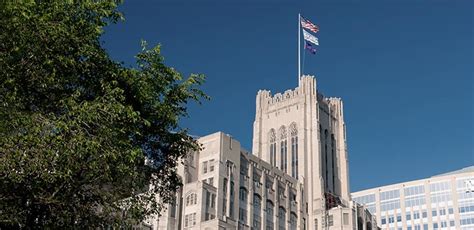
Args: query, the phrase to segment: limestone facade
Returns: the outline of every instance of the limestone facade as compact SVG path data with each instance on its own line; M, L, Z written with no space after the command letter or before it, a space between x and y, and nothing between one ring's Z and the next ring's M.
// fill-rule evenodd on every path
M263 229L268 230L272 229L345 230L366 230L377 229L376 219L364 207L352 202L350 197L348 161L345 126L343 114L343 104L341 98L326 98L318 91L315 78L311 76L303 76L295 89L272 95L270 91L260 90L256 98L256 112L253 134L253 147L251 152L243 149L238 141L226 134L219 132L202 137L197 140L204 146L202 151L190 154L178 168L178 172L183 178L184 186L177 192L176 202L167 209L160 218L151 219L148 223L149 229Z

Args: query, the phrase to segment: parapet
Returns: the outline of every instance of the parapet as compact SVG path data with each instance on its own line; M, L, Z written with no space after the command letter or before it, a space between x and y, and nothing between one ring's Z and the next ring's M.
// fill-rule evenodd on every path
M299 86L291 90L287 90L283 93L277 93L272 96L271 91L267 90L259 90L257 94L256 103L257 109L264 106L268 106L287 101L291 100L295 98L309 94L316 94L316 79L312 76L307 75L303 75L300 80Z

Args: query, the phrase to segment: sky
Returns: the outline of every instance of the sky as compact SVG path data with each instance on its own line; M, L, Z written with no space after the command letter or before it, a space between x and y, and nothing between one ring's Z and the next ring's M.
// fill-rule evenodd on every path
M326 96L343 98L348 147L351 191L357 191L368 188L429 177L438 174L474 165L474 66L474 1L422 0L387 0L371 1L355 0L313 1L267 0L205 0L201 1L167 0L156 1L128 0L119 9L124 13L125 21L107 27L102 38L103 44L113 59L122 62L126 66L135 66L135 54L140 50L140 40L146 40L151 47L160 43L166 65L173 67L186 76L192 73L206 74L206 82L201 88L212 98L200 104L189 103L189 116L181 121L181 126L188 128L193 135L202 136L218 131L227 133L239 140L244 148L251 150L256 93L261 88L276 93L297 87L298 13L319 26L319 45L315 55L302 51L303 73L316 76L318 90Z

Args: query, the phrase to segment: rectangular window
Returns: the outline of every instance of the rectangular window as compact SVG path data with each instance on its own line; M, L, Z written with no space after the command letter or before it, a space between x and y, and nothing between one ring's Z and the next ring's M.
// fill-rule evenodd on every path
M422 218L427 218L427 213L428 212L424 211L422 213Z
M394 223L395 221L394 220L394 216L389 216L388 220L389 218L389 223Z
M415 211L413 215L414 220L415 219L419 219L420 217L420 215L418 211Z
M204 162L203 163L203 172L204 174L207 173L208 167L208 162L206 161Z
M381 224L384 225L386 224L386 218L382 218L381 220Z
M455 221L454 220L450 220L450 226L453 226L451 227L455 226Z
M446 209L440 209L439 211L439 215L442 216L446 215Z
M349 225L349 214L347 213L343 213L343 224L345 225Z
M215 206L216 195L215 194L211 194L211 207L214 208Z
M401 222L402 220L401 215L397 215L397 222Z
M438 223L433 223L433 227L434 229L438 229Z
M442 221L441 224L441 228L446 228L447 226L447 222L446 221Z
M432 210L432 214L433 218L435 216L437 216L437 211L436 210Z
M406 221L411 220L411 213L410 212L406 212L406 220L408 220Z
M449 214L453 214L454 213L454 209L452 207L448 209L448 212Z
M209 163L209 171L212 172L214 171L214 160L210 160Z
M333 215L329 215L328 218L328 226L333 226Z

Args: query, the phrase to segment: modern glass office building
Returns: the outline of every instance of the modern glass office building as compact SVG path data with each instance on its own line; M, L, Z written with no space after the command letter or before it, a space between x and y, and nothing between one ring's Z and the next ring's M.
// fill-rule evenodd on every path
M382 229L391 230L455 230L474 230L474 165L463 169L419 180L390 185L374 188L352 193L352 198L357 202L365 205L372 213L376 215L377 221Z

